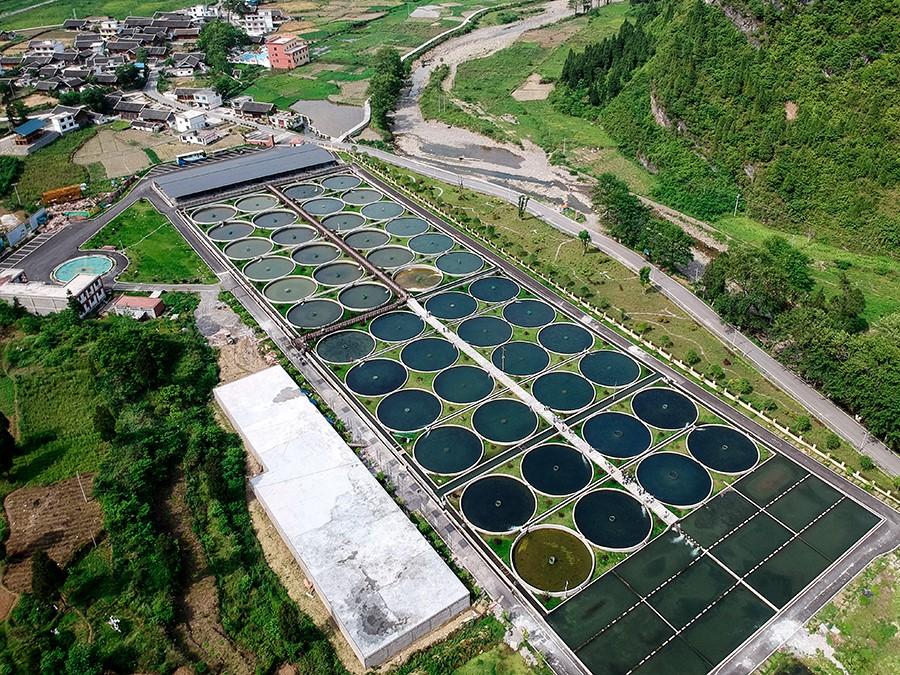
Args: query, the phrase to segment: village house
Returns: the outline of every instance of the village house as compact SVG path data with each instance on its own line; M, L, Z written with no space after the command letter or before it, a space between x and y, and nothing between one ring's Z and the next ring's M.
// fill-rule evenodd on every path
M178 102L192 107L207 110L218 107L222 105L222 97L212 89L204 88L175 88L174 93L175 97Z
M270 67L275 70L291 70L310 61L309 48L306 41L291 35L273 35L266 38L266 48Z

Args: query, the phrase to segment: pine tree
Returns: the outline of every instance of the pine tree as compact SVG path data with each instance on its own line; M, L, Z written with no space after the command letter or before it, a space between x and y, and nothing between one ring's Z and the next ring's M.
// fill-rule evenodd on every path
M59 596L59 590L65 580L65 573L55 561L51 559L44 550L39 550L32 557L31 565L32 571L32 593L39 601L50 602Z

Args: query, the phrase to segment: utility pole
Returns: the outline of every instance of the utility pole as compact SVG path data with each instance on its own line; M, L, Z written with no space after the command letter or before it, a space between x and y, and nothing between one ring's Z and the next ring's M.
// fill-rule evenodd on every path
M736 217L739 201L740 197L739 192L736 196L735 204L733 214Z
M13 184L13 186L16 197L16 202L17 206L21 206L21 201L17 188L17 183Z

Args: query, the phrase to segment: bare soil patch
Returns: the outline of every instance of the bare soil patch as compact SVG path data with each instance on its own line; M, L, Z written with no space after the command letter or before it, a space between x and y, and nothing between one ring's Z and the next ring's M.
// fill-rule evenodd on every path
M340 83L340 94L329 96L329 100L338 103L353 105L363 105L365 101L369 82L368 80L358 80L354 81L346 81Z
M554 88L554 83L541 83L541 76L537 73L532 73L511 95L515 100L522 101L529 101L546 100Z
M580 31L584 26L580 22L572 21L563 21L563 22L528 31L522 35L521 41L535 43L545 48L554 48L566 41Z
M80 549L98 537L102 530L102 514L99 504L91 498L93 475L83 475L81 481L84 491L75 477L47 486L21 488L9 494L3 502L10 528L10 534L7 544L8 563L3 580L4 585L11 591L19 593L29 591L31 587L31 556L39 550L45 550L51 558L63 567L69 563Z

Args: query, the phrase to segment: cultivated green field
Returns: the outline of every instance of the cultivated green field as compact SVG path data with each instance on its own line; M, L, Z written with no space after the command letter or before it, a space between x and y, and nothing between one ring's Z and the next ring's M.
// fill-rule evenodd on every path
M184 8L190 4L184 0L57 0L49 4L43 4L29 0L5 0L0 5L0 14L28 8L27 11L0 19L0 28L7 30L62 24L66 20L74 17L81 18L89 16L109 16L120 19L129 16L149 16L158 11L170 11Z

